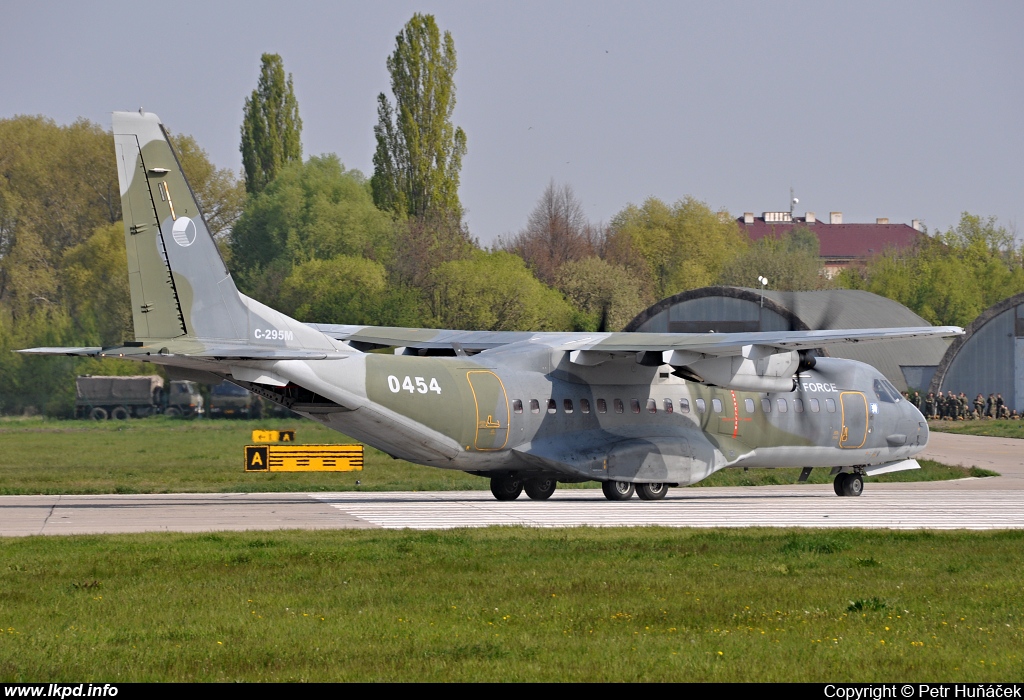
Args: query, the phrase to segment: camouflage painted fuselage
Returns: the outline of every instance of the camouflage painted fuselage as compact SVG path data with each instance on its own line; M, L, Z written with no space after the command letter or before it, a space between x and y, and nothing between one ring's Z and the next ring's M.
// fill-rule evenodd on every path
M918 328L722 334L584 333L508 333L303 324L237 292L158 117L143 113L114 113L113 126L123 210L135 339L117 348L33 348L23 353L124 358L165 365L172 377L212 383L225 379L391 454L418 463L482 474L663 484L691 484L724 467L836 467L846 470L899 463L922 449L928 438L925 419L870 366L836 359L814 359L814 350L833 344L962 334L958 328ZM365 352L392 347L396 355Z
M275 373L297 384L317 387L317 392L337 407L292 405L295 410L397 457L427 465L482 473L503 471L555 477L564 481L606 480L691 484L724 467L846 467L890 463L911 457L927 443L927 423L911 404L875 390L882 376L870 366L845 360L819 359L814 369L800 373L797 390L786 393L753 393L706 386L676 377L669 366L647 367L625 358L590 367L578 367L549 347L518 343L472 356L427 358L361 353L336 362L284 362L276 364Z

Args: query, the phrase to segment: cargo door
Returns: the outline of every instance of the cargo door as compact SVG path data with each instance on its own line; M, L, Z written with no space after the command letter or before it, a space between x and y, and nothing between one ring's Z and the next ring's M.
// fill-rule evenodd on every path
M865 395L860 392L841 392L840 397L842 416L842 426L839 443L840 448L859 448L865 445L868 425L868 407Z
M503 384L495 373L485 370L473 370L467 372L467 377L472 393L475 405L475 414L474 446L477 451L491 451L503 449L508 441L508 435L510 411L507 397Z

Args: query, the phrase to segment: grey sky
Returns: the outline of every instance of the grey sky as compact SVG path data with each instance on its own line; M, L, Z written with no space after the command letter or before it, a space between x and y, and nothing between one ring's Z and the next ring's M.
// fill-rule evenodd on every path
M690 195L736 214L786 209L791 184L801 201L796 211L842 211L847 222L922 219L933 230L955 224L964 210L1019 226L1024 212L1024 59L1024 4L1012 2L786 2L617 3L603 2L300 2L40 3L5 0L0 15L0 118L39 113L65 124L83 116L110 128L110 110L143 108L157 113L171 130L194 135L218 166L240 169L239 130L244 99L256 85L261 52L279 52L294 81L302 119L304 154L337 153L346 166L372 173L376 94L389 88L385 61L403 24L417 11L434 14L441 28L452 32L459 58L455 120L469 136L460 192L472 233L485 243L522 227L549 179L572 185L591 219L607 221L627 204L653 195L670 202Z

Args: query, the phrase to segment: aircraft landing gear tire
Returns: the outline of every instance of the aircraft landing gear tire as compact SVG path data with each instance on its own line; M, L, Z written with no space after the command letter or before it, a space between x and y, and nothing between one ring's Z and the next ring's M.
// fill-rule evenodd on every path
M108 414L105 408L101 407L93 407L89 414L90 419L98 421L102 420L106 420L108 418Z
M863 479L859 474L846 474L842 487L844 496L859 496L862 494L864 486Z
M511 476L504 476L502 477L493 477L490 482L490 489L495 498L500 501L512 501L517 499L521 494L523 490L523 482L519 477Z
M643 483L636 486L636 492L638 497L642 500L651 501L664 499L667 494L668 486L664 483Z
M615 501L625 501L630 499L633 495L635 488L633 484L628 482L612 481L604 481L602 484L602 489L605 496L608 500Z
M524 488L529 498L533 500L546 500L550 498L556 489L558 482L554 479L531 479L524 482Z
M864 485L862 476L858 474L848 473L842 473L837 475L834 481L834 491L839 496L848 496L853 497L860 496L863 491Z

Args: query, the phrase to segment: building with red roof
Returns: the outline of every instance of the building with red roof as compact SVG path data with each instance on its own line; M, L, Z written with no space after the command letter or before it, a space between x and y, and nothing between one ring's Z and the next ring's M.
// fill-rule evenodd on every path
M918 219L910 224L891 224L887 218L878 218L874 224L858 223L842 223L842 212L831 212L828 223L817 219L813 212L808 212L804 217L794 216L789 212L764 212L760 218L749 212L737 220L740 227L755 242L767 236L779 238L798 228L806 228L816 234L820 243L820 252L826 276L830 278L846 267L866 260L891 248L899 250L912 247L926 235Z

